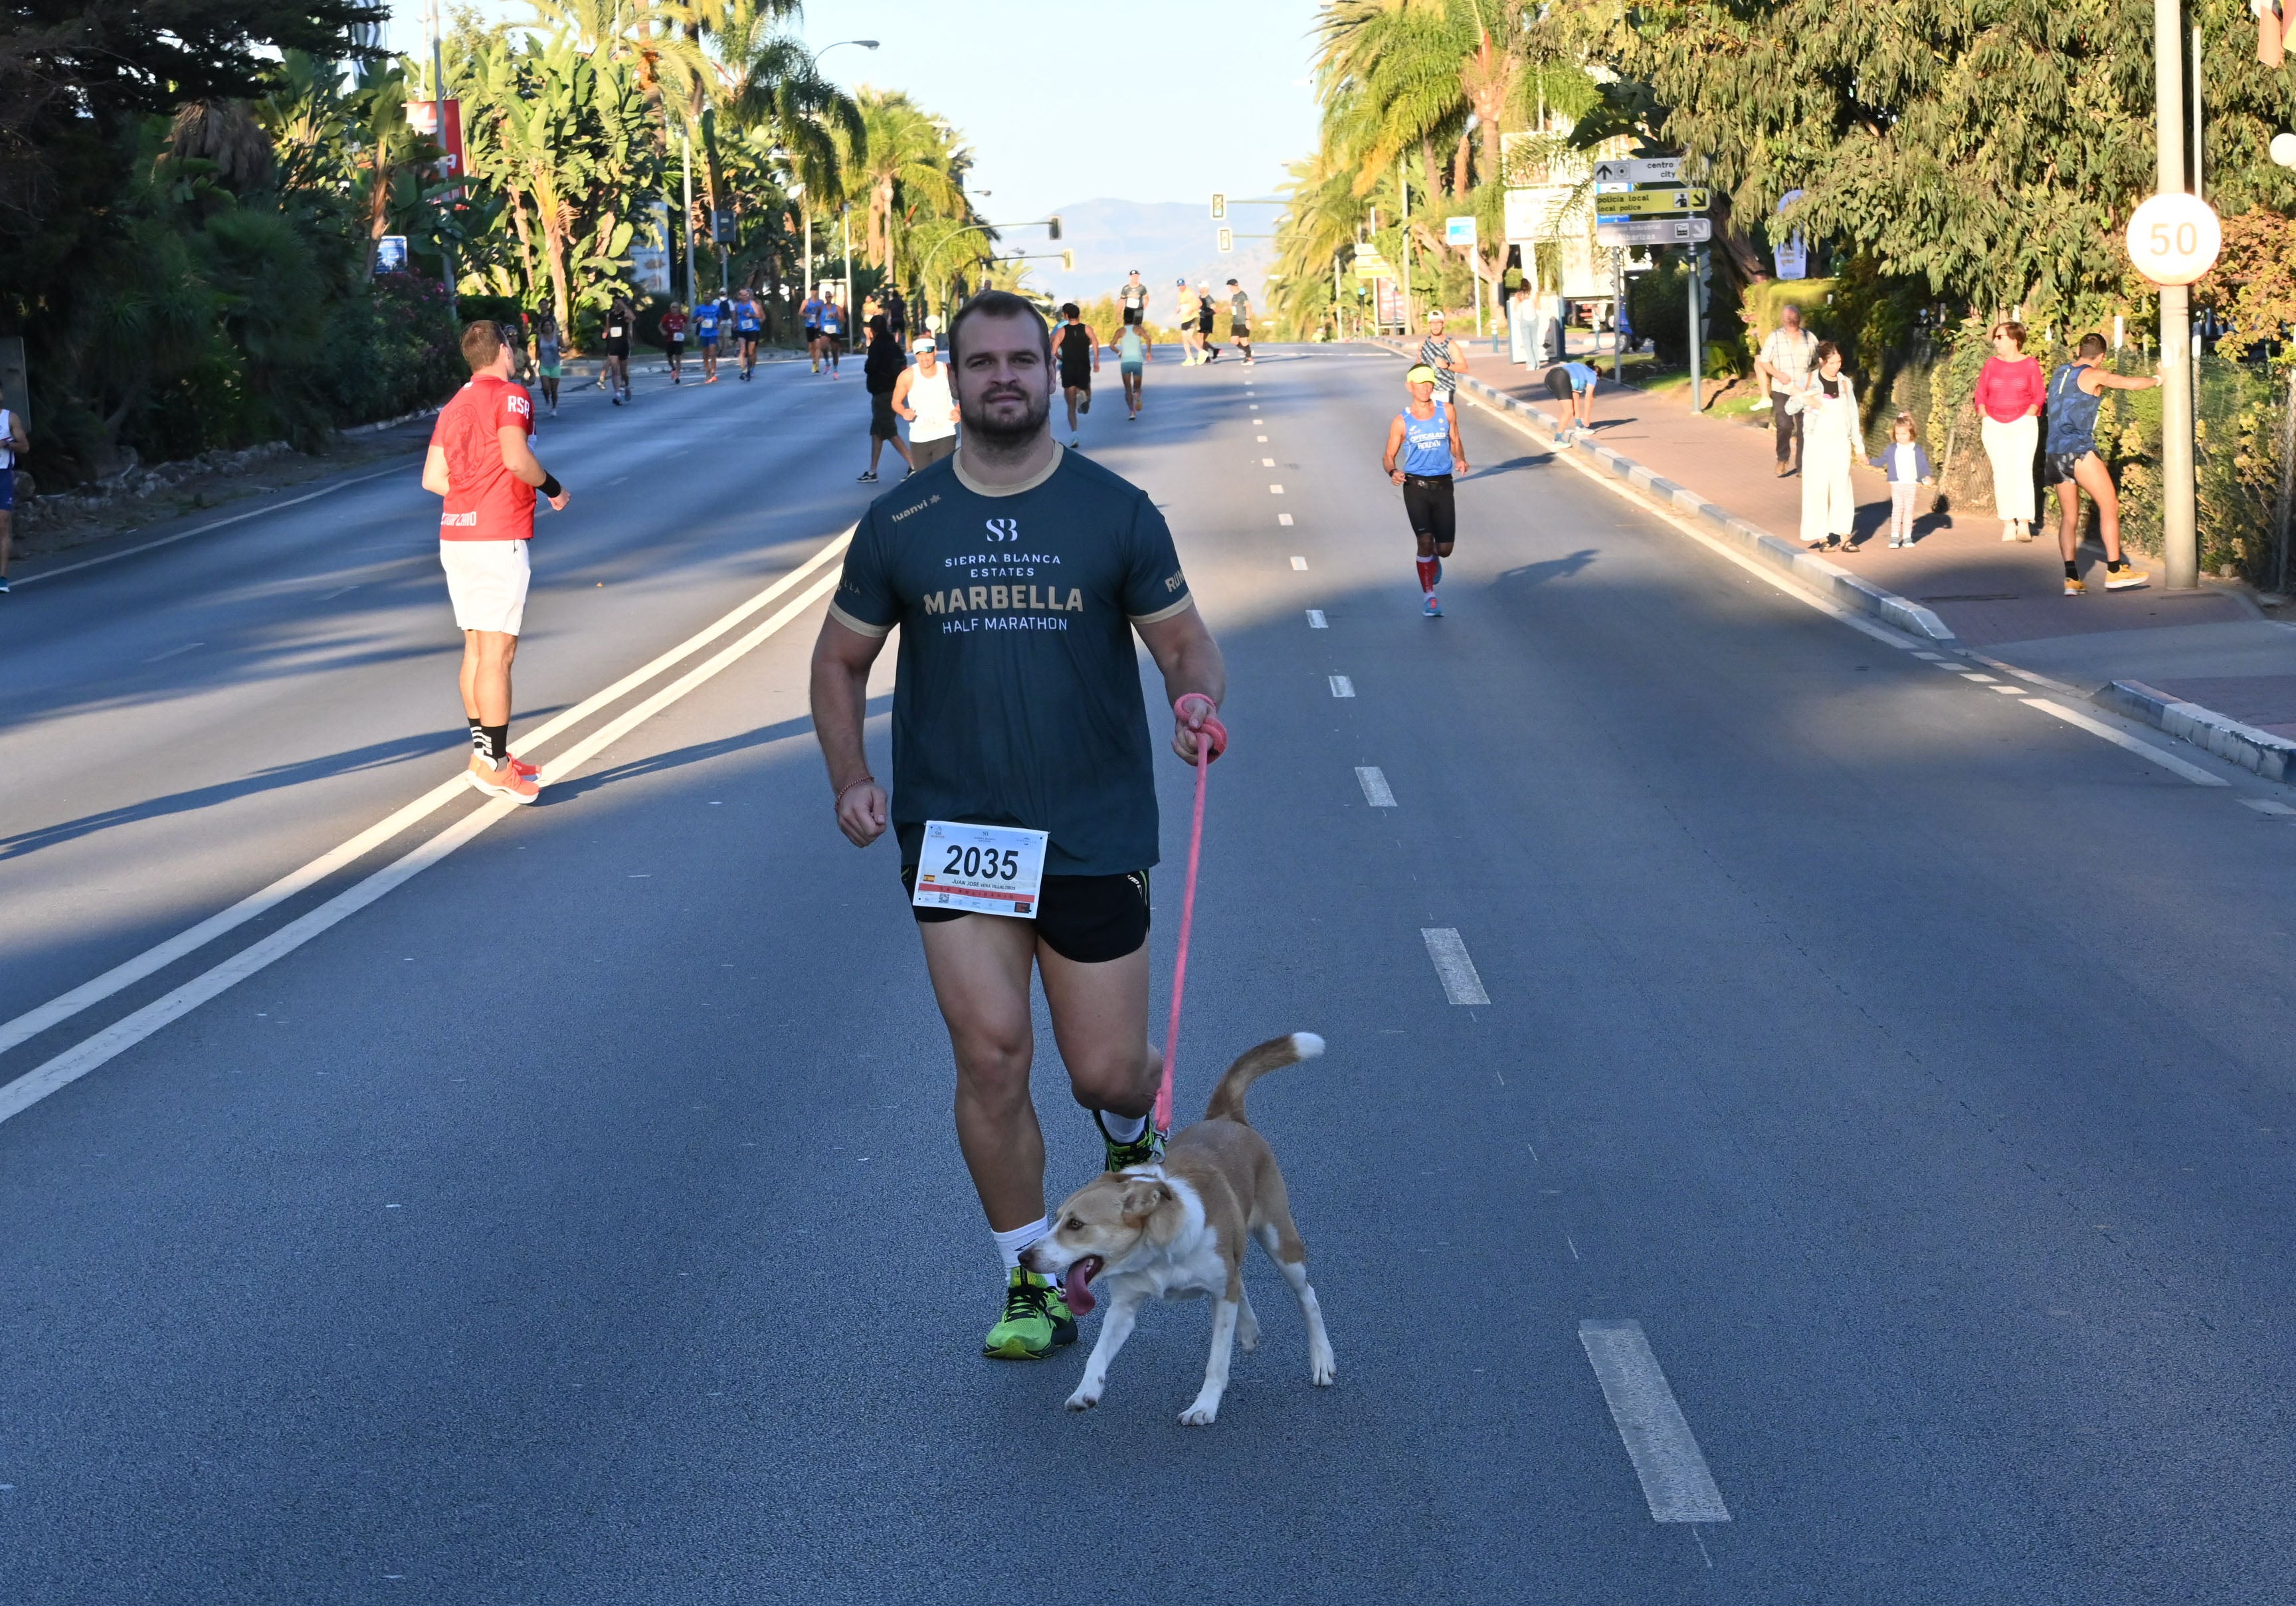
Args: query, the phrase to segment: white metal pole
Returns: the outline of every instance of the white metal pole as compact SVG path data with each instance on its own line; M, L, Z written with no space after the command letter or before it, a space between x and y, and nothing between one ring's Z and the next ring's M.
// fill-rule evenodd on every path
M1405 159L1398 154L1398 184L1401 205L1402 306L1401 309L1403 334L1406 339L1411 332L1412 316L1411 266L1411 242L1409 229L1408 186L1407 166Z
M693 223L691 156L690 135L681 130L681 152L685 242L685 301L690 309L694 301L694 232Z
M2186 285L2163 285L2159 291L2162 370L2163 541L2169 589L2197 589L2196 477L2189 294ZM2156 128L2159 190L2165 193L2184 192L2185 183L2182 96L2184 30L2180 0L2155 0Z

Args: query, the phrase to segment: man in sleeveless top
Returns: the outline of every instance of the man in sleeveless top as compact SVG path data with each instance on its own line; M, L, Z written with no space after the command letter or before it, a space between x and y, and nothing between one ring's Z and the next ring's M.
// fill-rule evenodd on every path
M1099 343L1091 329L1081 321L1078 306L1071 301L1061 307L1062 322L1054 335L1059 377L1067 407L1070 438L1068 444L1071 448L1079 445L1078 414L1090 413L1092 376L1100 367Z
M895 387L892 397L893 411L909 424L909 455L913 473L954 454L956 445L957 411L946 366L939 363L936 340L926 334L914 342L914 365L904 371Z
M1442 560L1452 553L1455 539L1454 477L1470 472L1459 431L1456 406L1436 398L1437 372L1423 364L1410 368L1405 378L1411 400L1391 422L1382 468L1403 491L1405 506L1416 542L1416 569L1423 596L1423 611L1430 619L1442 616L1435 588L1441 578Z
M1438 394L1447 404L1456 400L1457 375L1468 373L1468 364L1459 342L1447 336L1445 313L1439 308L1427 314L1427 332L1423 340L1419 362L1435 372Z
M1203 360L1197 324L1197 303L1185 278L1177 280L1177 311L1176 325L1179 331L1184 351L1183 367L1195 365Z
M2148 389L2161 384L2160 377L2124 377L2101 366L2107 347L2102 336L2092 332L2081 340L2077 361L2059 367L2047 386L2043 482L2055 488L2061 507L2060 547L2064 567L2064 595L2081 596L2087 588L2079 576L2079 492L2086 489L2097 506L2100 538L2107 558L2106 590L2142 587L2150 580L2146 570L2127 562L2120 542L2117 489L2095 446L2095 427L2105 389Z

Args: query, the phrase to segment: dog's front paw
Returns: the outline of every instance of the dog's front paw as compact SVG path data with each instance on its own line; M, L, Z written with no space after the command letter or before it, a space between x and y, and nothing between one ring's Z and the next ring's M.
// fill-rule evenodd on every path
M1310 1355L1309 1364L1311 1383L1317 1386L1328 1386L1333 1383L1336 1378L1335 1356L1327 1349Z
M1208 1405L1199 1401L1179 1414L1178 1420L1183 1425L1198 1426L1207 1426L1215 1422L1218 1409L1217 1402Z
M1100 1402L1102 1395L1101 1390L1086 1387L1081 1387L1065 1400L1065 1407L1071 1412L1079 1412L1095 1408Z

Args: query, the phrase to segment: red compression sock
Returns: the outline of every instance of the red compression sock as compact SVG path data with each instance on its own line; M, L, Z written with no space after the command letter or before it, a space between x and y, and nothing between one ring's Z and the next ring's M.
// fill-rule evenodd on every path
M1419 580L1423 593L1431 594L1434 589L1437 560L1431 557L1415 560Z

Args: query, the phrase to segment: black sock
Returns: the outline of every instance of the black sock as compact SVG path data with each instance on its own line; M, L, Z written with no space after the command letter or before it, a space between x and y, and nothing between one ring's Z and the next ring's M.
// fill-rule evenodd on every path
M466 717L470 733L470 739L474 751L484 757L486 750L486 741L480 722L476 717Z
M2077 561L2068 561L2064 562L2065 578L2069 579L2077 579L2079 576Z
M507 759L507 723L500 725L487 725L480 727L483 743L482 756L499 769Z
M2125 566L2125 558L2108 560L2107 568L2109 573L2119 573Z

